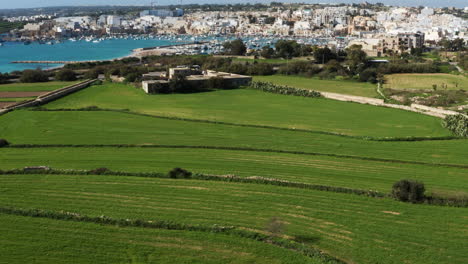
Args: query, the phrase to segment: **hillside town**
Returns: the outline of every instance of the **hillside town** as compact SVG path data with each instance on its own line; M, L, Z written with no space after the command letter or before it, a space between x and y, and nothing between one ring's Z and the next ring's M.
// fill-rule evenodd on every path
M468 20L450 13L446 9L422 7L397 7L365 3L358 5L293 5L272 3L263 10L255 11L198 11L184 12L182 8L164 9L152 8L133 15L104 14L97 16L83 16L61 17L43 14L30 17L4 17L3 19L11 22L24 21L24 27L12 30L3 39L23 41L71 39L75 40L92 37L100 38L113 36L154 35L231 36L245 37L250 36L259 37L321 39L320 44L341 49L354 44L360 45L369 56L380 56L389 52L399 52L408 51L412 48L433 47L443 39L451 40L458 38L468 40ZM468 14L468 8L457 9L457 14Z

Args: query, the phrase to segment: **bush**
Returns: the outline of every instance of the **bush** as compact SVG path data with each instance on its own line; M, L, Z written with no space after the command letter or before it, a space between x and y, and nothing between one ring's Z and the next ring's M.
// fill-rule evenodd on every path
M273 93L287 95L291 95L307 97L321 97L320 93L316 91L303 89L299 89L287 86L272 84L274 83L262 82L252 82L250 87L254 89L261 90L261 91Z
M424 196L425 189L424 184L421 182L414 181L410 180L400 180L393 185L392 192L392 196L396 199L405 202L413 202L411 203L422 202L425 198L425 194Z
M90 173L93 174L99 175L104 174L108 172L109 172L111 171L107 168L103 168L105 167L101 168L97 168L93 170L90 170Z
M309 76L315 75L316 74L320 72L321 70L318 66L306 61L295 61L293 62L281 65L278 70L278 73L283 74L290 75L303 74Z
M20 81L24 83L46 82L49 80L47 74L41 70L37 69L39 70L24 70L20 78Z
M140 76L142 76L137 73L133 72L131 73L127 73L129 74L125 75L125 82L135 82L140 81Z
M98 78L100 73L102 73L97 69L92 69L88 71L84 74L84 78L87 79L94 79Z
M77 79L74 71L69 69L63 69L55 73L55 79L59 81L74 81Z
M377 73L376 69L372 68L367 68L369 69L366 69L359 74L359 81L363 82L367 82L376 83L377 81Z
M175 168L170 171L169 172L169 177L172 178L190 178L192 175L192 173L184 169L180 168Z
M9 142L8 141L4 139L0 139L0 147L3 147L9 145Z
M444 126L458 136L463 137L468 137L468 117L460 114L458 115L447 115L443 122Z

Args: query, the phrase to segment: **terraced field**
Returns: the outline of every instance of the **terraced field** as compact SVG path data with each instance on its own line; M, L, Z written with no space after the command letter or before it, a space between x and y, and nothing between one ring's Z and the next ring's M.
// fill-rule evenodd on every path
M468 140L454 137L442 127L440 119L399 110L327 100L270 94L246 89L193 94L148 96L132 87L121 84L105 84L88 88L44 106L47 111L36 109L19 110L0 116L0 137L9 140L10 146L0 148L0 256L9 263L39 262L43 263L71 261L78 263L101 262L175 263L241 263L465 263L468 258L466 251L468 209L448 206L402 203L388 197L393 183L401 179L413 179L425 182L427 193L443 197L462 197L468 195ZM199 175L221 175L220 179L210 178L173 179L148 177L156 172L161 174L179 166ZM70 218L77 215L100 219L112 218L139 223L133 227ZM51 172L6 171L27 166L46 166L63 170L62 175ZM84 175L97 168L107 168L127 175ZM205 227L225 227L233 232L219 232L195 230L184 226ZM294 185L274 186L267 182L251 181L258 178L298 183ZM144 224L159 221L181 224L184 228L167 226L149 227ZM281 228L274 232L269 226L272 219L278 219ZM41 216L30 213L29 209L45 210ZM365 196L375 190L384 197ZM244 183L229 180L232 175L238 176ZM128 173L151 173L142 178ZM301 188L300 184L327 188ZM345 193L338 188L364 192ZM76 108L99 106L85 111Z
M385 76L385 82L384 88L396 89L401 90L405 89L406 90L418 89L425 90L433 90L433 85L437 85L438 90L468 90L468 78L462 75L458 75L439 73L441 74L394 74Z
M359 96L370 97L374 98L379 96L376 90L376 85L371 83L351 81L329 80L321 80L317 78L310 78L298 76L276 75L269 76L255 76L253 81L258 81L269 82L274 83L280 85L285 85L303 89L317 90L317 91L338 93Z
M389 263L401 263L409 260L413 263L442 263L448 260L452 263L464 263L467 257L464 245L467 235L465 226L468 215L466 209L406 204L384 199L380 199L318 191L304 190L298 191L292 188L232 183L204 182L186 180L150 179L136 177L36 175L1 176L2 195L0 203L23 208L40 208L57 211L62 210L76 212L93 216L105 215L109 217L154 220L172 220L186 223L211 225L216 224L233 225L260 231L264 230L265 224L272 217L280 217L286 224L285 236L323 249L335 256L358 263L378 263L391 256Z
M196 262L211 263L253 263L318 263L306 257L284 249L246 239L219 234L215 234L203 232L188 232L172 230L131 228L120 228L116 226L106 226L90 223L71 222L0 214L0 231L2 235L0 239L0 253L2 257L2 262L15 263L49 263L53 262L60 263L65 260L76 263L168 263L176 259L178 263L192 263ZM21 245L14 241L22 241Z
M292 97L265 93L258 91L245 89L231 90L192 94L160 95L156 96L146 95L143 91L124 84L106 84L101 86L95 86L78 92L61 100L51 103L45 107L52 109L61 108L79 108L91 106L114 109L127 109L141 113L228 122L233 123L263 125L301 129L317 130L352 135L384 137L423 136L446 136L451 134L440 126L440 119L406 111L353 103L342 102L325 99L315 99L300 97Z

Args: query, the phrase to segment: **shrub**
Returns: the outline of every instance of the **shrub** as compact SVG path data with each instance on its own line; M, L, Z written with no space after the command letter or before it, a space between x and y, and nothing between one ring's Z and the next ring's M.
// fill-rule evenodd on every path
M93 170L90 170L90 173L93 174L99 175L104 174L109 172L111 171L107 168L103 168L105 167L101 168L97 168Z
M63 69L55 73L55 79L59 81L74 81L77 79L74 71L69 69Z
M84 78L87 79L95 79L99 77L100 71L97 69L92 69L88 71L84 74Z
M362 82L367 82L376 83L377 81L377 73L376 69L372 68L367 68L369 69L366 69L359 74L359 80Z
M271 234L272 237L277 237L281 236L284 231L284 224L282 220L281 222L281 219L277 217L272 217L268 222L266 225L265 231L266 231Z
M37 70L24 70L20 78L20 81L24 83L46 82L48 81L48 77L46 73L39 69Z
M10 144L9 143L7 140L3 139L0 138L0 147L6 146Z
M443 122L444 126L458 136L463 137L468 137L468 117L460 114L458 115L447 115Z
M126 76L125 74L125 82L136 82L140 80L140 75L138 73L134 72L130 73L129 72Z
M180 168L175 168L170 171L169 172L169 177L172 178L190 178L192 175L192 173L184 169Z
M321 97L321 94L319 92L311 90L299 89L287 86L272 84L274 83L262 82L252 82L252 83L250 87L254 89L261 90L261 91L273 93L287 95L291 95L307 97Z
M414 181L410 180L400 180L393 185L392 192L392 196L396 199L405 202L410 202L414 203L423 201L425 198L424 191L425 193L425 188L423 183L421 182Z

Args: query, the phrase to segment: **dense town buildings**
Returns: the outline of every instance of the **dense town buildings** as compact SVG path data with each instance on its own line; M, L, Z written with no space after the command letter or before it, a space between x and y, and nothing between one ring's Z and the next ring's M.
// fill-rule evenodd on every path
M292 8L286 4L259 11L201 11L184 13L183 9L157 9L141 11L138 16L124 15L101 15L97 17L84 16L80 17L67 17L35 16L41 18L39 22L31 22L25 25L23 29L12 32L16 36L23 38L37 39L44 38L67 38L81 36L101 36L107 34L172 34L260 36L320 38L329 38L331 46L338 41L362 45L364 50L370 55L378 55L390 52L401 52L432 45L445 38L450 39L458 38L467 39L468 20L444 12L440 9L406 7L374 6L367 4L357 5L297 5ZM6 18L10 20L32 21L25 18ZM466 8L462 12L468 12Z

